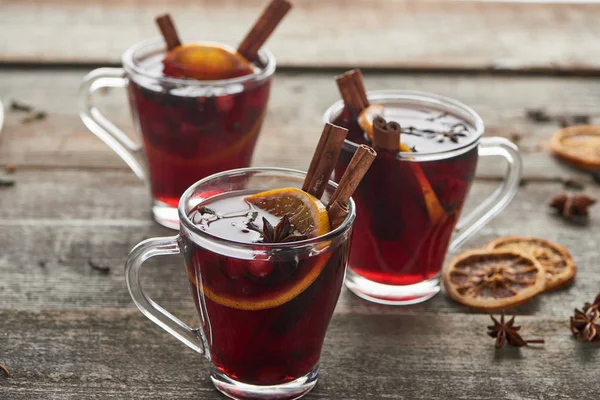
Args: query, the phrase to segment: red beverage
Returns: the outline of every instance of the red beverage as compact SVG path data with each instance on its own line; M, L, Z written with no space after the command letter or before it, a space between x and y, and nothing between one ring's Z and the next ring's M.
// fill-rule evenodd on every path
M201 328L207 339L212 362L219 371L233 380L255 385L275 385L293 381L314 371L317 367L326 330L340 293L349 249L349 241L333 241L329 248L320 254L284 250L267 254L254 254L251 258L242 259L226 252L218 253L198 245L184 236L183 240L190 245L184 252L186 256L186 266L194 299L203 323ZM234 191L212 197L189 213L189 219L200 229L214 236L243 243L256 243L260 246L263 216L275 226L280 219L244 201L244 197L257 191Z
M413 153L406 152L398 153L379 151L377 157L353 196L357 209L357 215L349 264L349 273L378 284L408 287L435 279L442 268L450 240L473 179L478 158L478 151L475 145L478 135L474 126L458 116L437 108L415 105L385 104L384 118L388 121L397 121L402 127L401 142L412 149ZM335 118L335 124L349 129L348 140L356 144L371 144L368 136L360 127L355 118L345 110ZM380 297L372 293L365 297L378 301L401 304L421 300L428 295L417 290L396 296L385 294L383 289ZM353 154L351 143L346 143L335 173L336 181L342 175ZM439 289L430 289L434 295ZM431 156L426 160L416 158Z
M175 208L182 193L191 185L200 179L220 171L249 166L255 145L264 117L269 96L271 81L269 76L259 80L242 77L219 81L202 81L191 79L181 79L175 84L163 75L163 54L157 54L138 61L138 68L156 78L148 79L144 76L132 76L128 90L134 122L142 138L153 199ZM257 75L264 66L254 65Z

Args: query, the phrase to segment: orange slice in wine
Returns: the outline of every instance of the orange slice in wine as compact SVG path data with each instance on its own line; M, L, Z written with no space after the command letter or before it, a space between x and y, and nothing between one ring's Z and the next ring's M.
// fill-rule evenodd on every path
M430 218L433 223L439 223L446 217L446 213L429 181L422 169L417 162L408 161L411 168L421 187ZM384 116L384 107L379 104L372 104L363 110L359 115L357 120L360 126L370 139L373 140L373 120L378 116ZM413 151L403 143L399 143L399 152L409 153Z
M546 274L540 263L535 259L518 252L501 250L496 251L486 250L474 250L460 254L446 266L442 273L442 281L446 292L453 300L470 307L486 310L496 310L516 306L534 297L545 289L546 279Z
M259 193L246 197L245 201L280 218L287 215L295 229L303 235L310 237L315 237L323 235L330 230L329 219L326 208L319 199L300 189L294 188L280 188Z
M248 75L253 73L252 65L241 55L234 50L231 50L225 47L196 44L185 44L177 47L166 54L163 60L164 67L163 71L165 75L178 78L191 78L203 81L227 79Z
M492 250L505 250L519 252L535 259L541 264L545 271L546 275L546 280L545 289L548 290L559 288L569 284L574 280L576 273L576 263L567 249L555 243L545 239L532 237L514 236L509 236L494 240L485 246Z
M258 310L276 307L291 300L303 292L315 281L327 264L330 258L330 253L325 253L300 260L297 270L286 280L277 284L270 290L259 296L252 296L241 293L224 293L218 292L206 284L200 285L195 277L189 277L197 283L197 287L201 287L204 295L216 303L233 308L245 310ZM245 201L269 213L279 217L288 216L295 230L301 234L310 237L318 237L331 231L326 207L315 197L297 188L280 188L251 195L245 198ZM251 268L253 264L268 263L273 263L273 261L265 260L237 260Z

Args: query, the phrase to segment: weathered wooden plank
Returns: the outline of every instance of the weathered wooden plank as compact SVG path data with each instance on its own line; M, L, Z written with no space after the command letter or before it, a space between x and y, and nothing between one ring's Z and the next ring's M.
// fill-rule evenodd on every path
M525 117L525 109L544 107L553 115L570 114L587 114L592 116L592 122L600 123L600 82L587 78L509 77L474 75L443 75L366 73L367 87L372 90L398 88L433 92L457 98L474 107L486 121L489 135L512 137L514 133L521 134L526 177L564 177L578 174L578 172L555 161L543 147L557 127L556 123L534 124ZM9 104L11 98L28 102L48 112L48 119L27 124L21 123L24 113L7 111L5 129L0 135L0 164L11 162L30 167L125 168L124 163L84 127L79 118L76 94L84 70L42 70L20 71L8 69L0 71L0 90ZM321 131L321 116L326 108L340 98L332 78L335 72L315 73L282 73L276 76L269 110L254 158L254 165L274 165L303 169L307 166ZM105 96L98 96L99 106L111 119L128 132L133 132L125 95L116 89ZM495 161L481 163L480 175L497 176L501 173Z
M596 24L600 11L599 4L554 4L436 0L430 1L408 0L350 0L305 0L296 2L295 8L268 44L283 66L362 66L446 69L569 70L598 70L600 66L600 48L597 40L600 30ZM141 40L159 35L153 21L156 15L169 10L174 16L182 33L188 37L212 40L239 41L267 2L263 0L240 1L234 0L215 2L210 0L157 2L98 0L80 2L69 0L33 1L3 0L0 24L3 28L0 43L0 60L15 62L75 62L118 63L122 52L129 46Z
M600 355L593 346L585 346L572 339L565 319L546 316L520 317L517 322L523 325L524 337L544 337L547 343L540 348L494 350L492 339L485 334L489 319L486 315L445 315L426 313L405 315L338 315L333 317L323 349L320 381L306 399L487 399L594 398L598 393L596 370L589 367L600 361ZM12 373L12 378L0 378L0 397L13 400L46 399L148 399L152 398L205 399L220 398L207 377L208 365L196 354L155 326L135 310L104 309L25 312L0 310L0 359Z
M17 171L14 177L18 180L16 186L0 190L0 308L27 309L85 307L131 307L132 303L126 289L122 270L128 250L147 237L174 235L173 231L158 226L150 220L146 192L142 184L126 171ZM593 208L589 225L585 227L566 224L543 207L551 197L562 189L560 183L533 184L522 187L516 199L503 214L482 231L466 248L479 246L500 235L521 234L542 236L563 244L571 250L579 266L578 278L572 287L549 294L520 308L521 313L566 316L574 308L596 295L600 276L596 267L598 254L597 241L600 231L600 207ZM170 309L192 309L181 257L164 257L150 261L145 271L145 285L158 302ZM470 312L467 308L457 306L442 295L422 305L406 308L394 308L372 305L344 292L337 313L394 313L407 309L413 311ZM466 209L470 209L492 191L497 183L478 180L474 185ZM112 268L107 276L89 267L89 260ZM587 193L600 199L600 187L588 184Z

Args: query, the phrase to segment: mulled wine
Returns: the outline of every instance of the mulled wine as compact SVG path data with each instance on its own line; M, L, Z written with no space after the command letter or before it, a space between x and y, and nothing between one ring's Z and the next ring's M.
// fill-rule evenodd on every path
M442 268L450 240L473 179L478 157L477 147L472 146L467 150L451 156L443 155L470 146L478 137L475 127L457 115L432 107L392 103L384 104L383 116L388 120L398 122L401 127L401 141L411 152L389 153L378 150L378 155L353 196L357 207L357 215L349 264L351 271L372 282L387 285L413 285L435 278ZM348 140L356 144L371 143L369 136L361 129L356 117L344 110L335 118L334 123L349 129ZM341 155L335 175L337 181L345 170L353 153L347 145ZM428 161L417 161L418 156L426 154L435 156ZM400 299L408 303L413 299L408 295ZM391 300L382 296L382 301Z
M186 238L182 231L187 247L184 252L186 259L186 267L194 300L203 321L201 329L207 339L212 362L219 371L233 380L255 385L275 385L293 381L311 372L318 364L325 333L340 293L350 245L347 240L334 242L324 251L315 253L297 252L285 248L265 254L256 254L242 259L234 252L209 250ZM187 216L197 228L217 238L244 244L255 244L257 248L263 246L264 220L276 226L282 219L245 200L255 191L242 190L218 194L211 193L210 198L193 209Z
M244 86L240 84L238 90L230 93L225 90L204 85L196 87L193 80L187 86L146 84L145 80L132 78L128 89L134 121L143 141L152 195L155 200L176 208L182 193L192 184L202 178L220 171L249 166L255 145L264 117L270 90L270 79ZM162 55L146 58L140 67L159 76L163 68Z

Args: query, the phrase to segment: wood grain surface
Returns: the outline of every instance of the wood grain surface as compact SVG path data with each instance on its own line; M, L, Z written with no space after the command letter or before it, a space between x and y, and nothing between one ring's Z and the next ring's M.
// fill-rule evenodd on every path
M525 166L524 173L526 178L540 177L547 179L576 176L589 182L589 177L552 159L547 149L550 136L559 128L557 123L533 123L526 116L526 110L542 108L554 116L578 114L590 114L592 123L600 123L600 82L592 78L557 77L507 77L465 74L436 75L376 73L364 74L368 90L395 89L427 91L456 98L473 107L484 119L487 129L486 136L500 136L512 139L518 136ZM102 168L126 169L125 165L109 148L86 129L78 115L77 91L82 78L89 69L68 70L40 69L25 71L6 69L0 73L0 91L8 107L11 100L20 100L46 111L48 116L45 120L24 124L25 113L7 111L5 129L0 135L0 163L13 162L24 168L62 167L95 169ZM317 72L291 73L277 73L274 82L268 112L254 155L254 165L274 165L293 168L306 168L322 130L322 116L324 111L340 97L333 79L336 72ZM116 88L95 97L99 109L125 131L132 135L133 126L124 91ZM479 171L480 176L499 177L504 172L495 159L481 161Z
M4 249L0 255L0 308L35 310L42 308L129 308L133 306L125 285L123 269L128 251L140 241L150 237L175 235L172 231L151 222L146 188L129 171L82 171L54 170L50 171L30 170L17 172L13 177L18 183L12 188L0 189L0 249ZM600 278L597 262L597 239L600 235L600 208L591 208L591 217L587 226L569 224L556 216L546 205L551 198L563 189L562 184L546 183L530 183L522 187L514 202L470 242L464 245L463 249L476 248L499 236L520 234L545 237L566 246L573 253L579 268L578 277L572 286L545 295L520 307L517 311L524 314L568 317L574 308L593 298L598 290ZM193 309L181 256L169 256L150 260L144 270L145 286L154 299L169 309ZM344 291L336 313L368 312L389 314L409 310L416 312L470 313L475 311L458 305L441 295L426 303L408 308L374 306ZM496 186L497 182L475 181L464 212L481 202ZM585 193L600 199L600 186L588 183ZM105 274L92 268L90 262L111 268L110 273Z
M597 23L600 13L600 4L552 4L504 2L432 0L300 0L295 2L295 7L267 44L277 57L280 66L324 67L363 66L398 68L540 71L600 71L600 28ZM104 0L49 0L41 1L1 0L0 29L0 61L27 63L119 63L121 55L126 48L144 39L159 35L154 23L155 16L168 11L173 15L183 36L198 40L225 40L232 43L240 40L266 4L266 0L176 0L172 1Z
M518 318L524 337L544 337L546 345L534 348L494 350L492 339L485 334L490 319L484 315L437 314L427 313L417 315L407 312L397 315L349 314L334 316L323 348L320 381L306 399L551 399L555 398L592 399L597 393L597 371L590 367L600 361L597 346L584 346L571 339L566 319L547 316L523 317ZM48 310L25 312L2 310L0 314L4 335L0 334L2 357L13 376L0 380L0 398L15 400L46 399L221 399L209 381L207 363L198 355L155 326L136 311L106 308L101 310Z
M47 119L23 124L24 113L7 109L5 129L0 133L0 178L15 179L15 187L0 188L0 361L12 374L7 378L0 373L0 400L175 399L221 399L208 378L208 363L138 313L127 291L122 269L129 249L145 238L175 234L150 220L148 190L101 141L86 130L77 113L77 89L87 69L37 67L28 69L0 68L0 95L8 106L15 99L47 112ZM542 236L568 247L580 268L572 286L545 294L511 311L517 313L525 337L543 337L547 343L540 348L494 350L493 340L484 334L490 318L484 313L457 305L442 294L423 304L405 307L387 307L365 302L344 289L334 315L323 350L321 380L306 399L506 399L510 400L589 399L600 396L597 380L598 346L578 344L570 335L567 322L574 309L593 299L599 290L598 241L600 234L600 206L593 207L587 226L568 224L546 208L547 201L565 188L560 180L574 178L585 185L585 193L600 199L600 186L587 174L566 167L549 155L546 144L558 123L534 123L525 116L526 109L543 108L554 116L587 114L595 124L600 121L600 83L591 78L577 77L366 72L368 89L399 88L434 92L460 99L475 108L487 123L487 134L519 139L525 165L525 182L511 205L462 249L478 247L499 236L516 234ZM332 78L338 71L297 70L277 73L265 125L255 153L253 165L274 165L305 169L321 131L323 110L339 97ZM143 271L143 285L153 299L194 327L198 323L180 256L151 259ZM503 168L496 160L482 160L466 208L471 210L497 187ZM133 130L124 93L116 89L97 96L99 107L129 134ZM54 11L67 8L80 13L78 3L53 0ZM45 3L19 4L3 1L11 10L32 5L45 10ZM18 171L8 176L2 166L16 162ZM93 268L92 264L110 269L103 271Z

